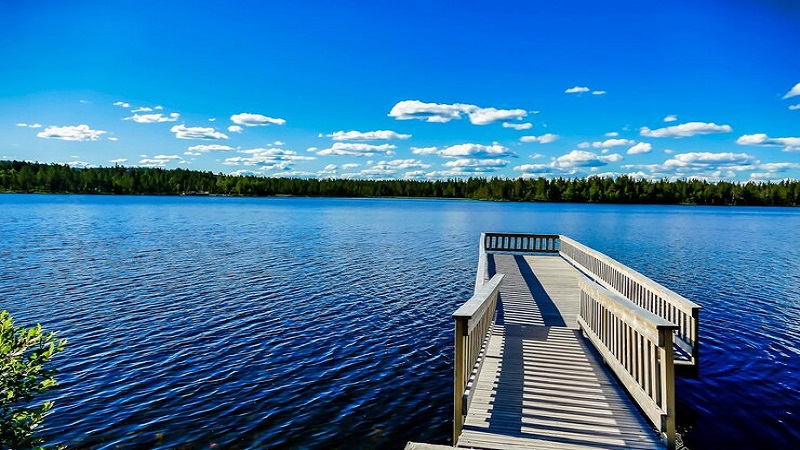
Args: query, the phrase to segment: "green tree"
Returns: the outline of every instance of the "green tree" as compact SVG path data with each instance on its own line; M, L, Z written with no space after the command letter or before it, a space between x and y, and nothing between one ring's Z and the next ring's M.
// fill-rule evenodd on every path
M57 338L54 332L44 332L39 324L32 328L14 327L12 316L6 311L0 311L0 448L20 449L42 448L43 439L35 434L35 428L42 423L45 413L52 408L52 402L46 401L38 405L33 402L35 396L46 392L56 385L55 375L57 370L47 366L51 358L57 353L63 350L66 340Z

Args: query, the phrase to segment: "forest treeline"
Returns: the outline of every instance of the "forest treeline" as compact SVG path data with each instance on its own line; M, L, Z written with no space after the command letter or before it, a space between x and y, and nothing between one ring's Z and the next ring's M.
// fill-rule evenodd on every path
M334 197L416 197L549 202L733 205L800 206L800 181L790 180L774 183L735 183L722 181L713 183L694 179L672 181L664 180L653 181L621 176L614 178L605 177L538 179L479 178L422 181L416 180L381 180L277 178L226 175L194 170L129 167L72 168L66 165L11 161L0 161L0 192L108 194L131 195L205 195L272 196L280 195Z

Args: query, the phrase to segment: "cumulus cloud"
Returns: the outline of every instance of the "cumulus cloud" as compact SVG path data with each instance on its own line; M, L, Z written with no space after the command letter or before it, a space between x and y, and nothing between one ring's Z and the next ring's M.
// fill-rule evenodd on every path
M522 136L520 139L521 142L536 142L541 144L545 144L553 142L558 139L558 135L549 133L539 136Z
M640 128L640 135L647 137L673 137L678 138L687 137L704 134L721 133L731 132L732 128L728 125L718 125L714 123L694 122L689 122L682 124L653 130L647 127Z
M673 122L678 120L676 115L672 114L664 117L663 121L666 122Z
M184 124L174 126L169 130L174 133L176 138L181 139L206 140L213 140L228 139L228 136L210 127L186 127Z
M99 139L101 135L106 133L106 131L91 129L88 125L82 124L75 126L65 126L63 127L51 126L42 131L37 133L37 137L49 139L55 139L69 141L95 141Z
M34 129L43 127L42 126L42 125L38 123L29 124L23 123L17 123L16 126L21 127L34 128Z
M118 106L124 108L130 108L130 104L126 102L118 101L112 104L115 106Z
M226 145L214 144L204 144L200 145L191 146L186 149L192 152L197 152L201 153L221 151L230 151L235 150L234 148Z
M316 154L322 156L342 156L346 155L355 156L372 156L376 154L380 154L393 155L396 146L389 144L376 145L361 143L356 143L336 142L329 148L316 151Z
M448 104L426 103L416 100L405 100L397 103L387 115L398 120L407 120L416 119L431 122L444 123L454 120L460 120L465 114L473 125L486 125L494 122L514 119L519 120L527 116L527 111L520 109L508 109L484 108L469 104Z
M798 83L788 91L788 92L781 98L786 99L800 95L800 83Z
M138 123L154 123L171 122L175 122L179 118L180 114L176 113L172 113L165 117L162 113L146 114L142 114L142 115L134 113L134 115L130 117L125 118L124 120L132 120Z
M628 149L626 153L629 154L638 154L649 153L652 149L652 145L648 143L644 142L639 142Z
M377 140L406 139L411 138L411 134L402 134L388 130L377 130L375 131L362 132L358 131L339 131L326 135L336 141L368 141Z
M281 118L272 118L260 114L246 113L241 113L230 116L230 120L236 124L250 127L255 126L263 126L272 124L279 125L283 125L287 122Z
M628 139L608 139L604 141L597 141L592 143L590 147L597 148L601 148L605 149L620 146L627 146L634 145L635 141Z
M468 157L475 158L484 158L499 157L514 156L514 153L507 148L496 143L489 146L478 144L466 143L468 144L460 144L447 147L438 152L440 156L448 158Z
M317 159L315 157L307 156L302 156L293 151L276 148L255 148L241 151L239 153L246 155L227 158L223 161L224 165L258 166L262 170L286 170L292 167L297 162Z
M588 92L591 90L587 87L581 86L574 86L574 87L566 89L564 92L568 94L572 94Z
M761 133L756 134L740 136L735 142L740 145L765 146L782 146L784 151L791 152L800 151L800 137L770 138L767 134Z
M438 150L439 151L437 147L411 147L411 148L413 154L422 155L433 155L438 154Z
M569 153L558 157L553 161L557 167L564 168L593 167L600 167L613 162L617 162L623 159L622 155L616 154L601 156L591 152L578 150L574 150Z
M757 170L759 163L751 154L724 152L719 153L705 152L689 152L675 155L661 164L631 165L624 165L623 168L631 170L644 170L650 173L653 177L662 178L684 178L715 179L732 178L737 172Z
M532 128L533 124L529 123L519 123L503 122L501 127L514 129L519 131L524 130L526 130Z
M229 126L227 129L229 132L240 133L244 130L243 129L241 126L235 125L231 125L233 126Z

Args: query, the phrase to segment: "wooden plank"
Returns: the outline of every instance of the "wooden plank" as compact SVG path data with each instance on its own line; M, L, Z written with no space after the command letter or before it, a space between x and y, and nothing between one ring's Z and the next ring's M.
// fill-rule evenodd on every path
M473 386L471 403L457 446L491 449L515 449L546 448L558 449L601 448L663 448L658 436L630 399L598 361L576 327L579 304L578 272L559 257L494 255L497 272L506 275L500 290L497 322L487 343L482 372Z

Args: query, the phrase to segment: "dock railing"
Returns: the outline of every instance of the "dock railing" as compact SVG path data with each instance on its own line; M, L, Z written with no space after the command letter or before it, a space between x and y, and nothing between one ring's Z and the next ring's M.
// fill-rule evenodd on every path
M673 450L676 444L673 334L679 326L646 310L617 294L587 280L581 280L580 285L581 293L578 323L585 334L602 356L604 360L659 431L668 448Z
M474 295L464 304L454 312L452 316L455 321L454 405L454 413L453 442L455 446L461 432L467 410L474 396L472 390L481 370L488 340L494 320L500 285L503 279L504 274L497 274L486 283L476 284ZM479 278L483 276L479 268Z
M565 236L560 236L560 254L574 266L605 287L617 292L638 306L677 325L674 343L680 350L681 356L676 362L697 368L699 352L699 314L701 307L682 296L659 284L632 269L601 253Z
M483 233L481 243L485 248L486 251L512 252L535 253L559 253L559 235L535 234L503 233Z

